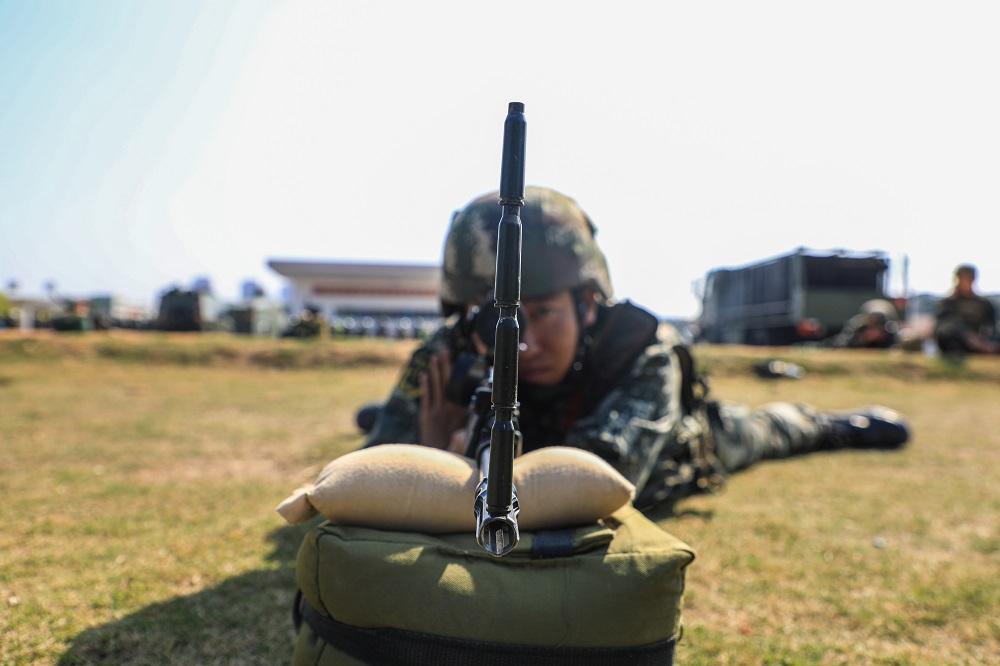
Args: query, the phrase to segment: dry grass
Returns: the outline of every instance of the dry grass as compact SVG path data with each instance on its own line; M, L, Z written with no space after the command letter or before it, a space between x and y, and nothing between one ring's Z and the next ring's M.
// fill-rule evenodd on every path
M883 402L909 415L916 436L910 447L900 454L849 451L764 464L731 479L725 495L692 499L681 508L689 512L664 525L697 548L700 556L690 571L686 613L688 633L681 649L682 663L727 664L763 663L786 664L987 664L1000 653L1000 462L1000 388L994 383L946 380L910 380L846 375L772 384L732 376L715 382L716 394L757 404L777 399L807 401L827 409Z
M292 652L289 616L294 555L303 530L283 527L272 506L320 465L359 444L351 419L356 405L385 395L410 344L366 341L274 342L215 336L132 336L0 337L0 656L0 663L164 663L283 663ZM696 547L700 556L689 572L685 635L678 658L684 664L872 664L987 663L1000 653L1000 433L1000 359L982 359L959 369L920 358L880 354L711 348L698 351L718 396L756 404L785 398L829 408L881 402L907 412L918 435L910 448L899 454L846 452L765 464L733 478L724 494L685 501L674 516L661 516L664 526ZM752 361L772 352L803 362L811 373L802 382L761 382L745 373Z

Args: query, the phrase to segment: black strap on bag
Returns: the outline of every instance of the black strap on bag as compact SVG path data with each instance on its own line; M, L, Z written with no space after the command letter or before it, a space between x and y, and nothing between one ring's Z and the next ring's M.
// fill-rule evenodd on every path
M676 640L672 639L640 646L608 648L555 647L494 643L442 637L422 633L389 628L374 629L358 627L342 623L315 610L297 591L293 611L293 619L297 632L304 621L319 638L338 650L367 663L391 666L411 666L429 664L440 666L464 666L471 663L480 666L517 666L521 665L562 666L672 666Z

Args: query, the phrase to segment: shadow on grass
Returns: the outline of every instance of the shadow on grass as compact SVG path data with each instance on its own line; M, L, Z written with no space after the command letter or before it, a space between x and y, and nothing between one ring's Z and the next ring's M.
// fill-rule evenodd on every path
M273 566L228 579L213 587L194 594L151 605L119 620L84 631L75 637L59 663L65 665L85 664L240 663L289 663L293 646L291 607L295 590L294 569L298 547L312 523L299 526L287 526L275 530L267 536L273 547L267 559Z
M72 639L69 648L59 661L61 665L96 664L149 664L176 663L191 664L218 663L261 664L287 663L291 657L294 639L291 618L291 607L296 585L294 572L297 551L305 535L318 521L302 525L277 528L267 536L273 548L266 558L271 566L225 580L215 586L193 594L150 605L119 620L83 631ZM704 520L712 519L712 511L676 510L674 506L662 505L645 514L657 522L694 515Z

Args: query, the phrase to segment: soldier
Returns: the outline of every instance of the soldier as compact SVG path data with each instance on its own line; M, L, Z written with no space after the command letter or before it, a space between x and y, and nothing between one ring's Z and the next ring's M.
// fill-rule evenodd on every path
M896 343L899 326L899 316L893 304L884 299L872 299L863 304L859 313L852 317L845 325L843 329L832 341L832 346L854 348L869 348L882 349L891 347Z
M1000 349L1000 345L993 339L996 334L996 312L990 301L975 293L974 284L976 277L976 267L965 263L955 270L955 286L952 294L941 301L938 306L935 336L939 347L944 354L981 353L997 353Z
M637 487L638 507L667 502L719 485L727 474L762 460L842 447L899 448L909 438L906 426L894 412L880 407L846 414L821 413L803 405L776 403L757 410L708 399L706 386L695 377L693 359L671 329L661 326L653 315L627 301L614 304L606 261L595 240L595 227L575 201L550 189L528 187L522 215L523 231L519 426L525 452L549 445L568 445L590 450L610 462ZM471 347L481 354L489 351L485 336L475 331L474 316L492 297L499 212L496 193L475 199L454 217L445 242L441 302L449 322L413 354L380 414L365 446L407 442L461 451L461 430L467 415L465 407L446 398L458 349Z
M307 305L301 312L296 320L295 320L281 333L281 337L286 338L309 338L321 336L324 321L320 313L320 309L313 305Z

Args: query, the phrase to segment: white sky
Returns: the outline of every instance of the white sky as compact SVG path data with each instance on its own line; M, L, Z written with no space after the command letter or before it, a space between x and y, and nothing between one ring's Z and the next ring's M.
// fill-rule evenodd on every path
M989 3L846 2L836 3L432 3L300 2L269 5L210 4L181 16L164 1L124 20L103 22L104 40L125 40L121 49L59 39L64 57L30 78L0 77L0 96L21 100L0 114L0 143L16 147L0 160L0 280L19 279L24 291L38 292L49 277L67 292L110 290L147 302L161 286L209 273L222 296L235 298L238 281L255 276L274 289L281 281L263 266L267 258L366 259L437 262L450 212L498 183L502 124L508 100L524 101L528 120L527 181L559 189L577 199L598 225L618 296L632 298L664 315L694 316L699 308L690 285L712 267L748 262L797 247L875 249L911 256L911 286L918 291L944 292L956 263L977 263L982 291L1000 291L998 183L1000 179L1000 5ZM66 114L39 116L38 107L51 98Z

